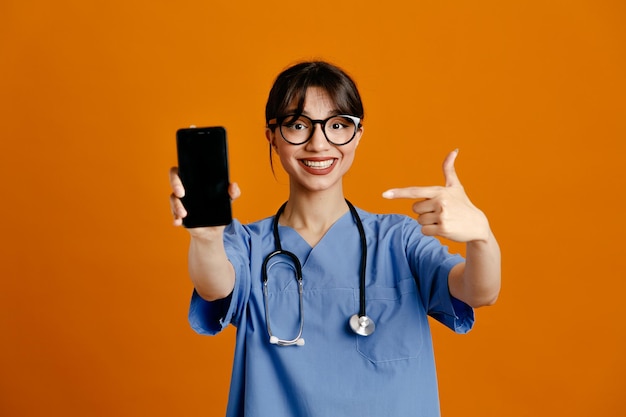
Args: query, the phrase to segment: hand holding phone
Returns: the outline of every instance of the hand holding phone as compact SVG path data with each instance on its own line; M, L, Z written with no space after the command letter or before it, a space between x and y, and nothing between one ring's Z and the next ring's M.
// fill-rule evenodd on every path
M222 127L206 127L202 128L189 128L179 129L176 133L178 161L178 174L186 193L181 199L183 205L188 215L183 218L183 225L188 228L216 226L229 224L232 220L231 203L228 191L229 181L226 130Z

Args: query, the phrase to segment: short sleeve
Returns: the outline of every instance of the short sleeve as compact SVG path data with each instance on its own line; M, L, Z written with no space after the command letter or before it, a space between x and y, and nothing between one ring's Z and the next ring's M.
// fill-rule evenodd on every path
M200 334L210 335L214 335L222 331L230 322L226 317L232 317L232 312L229 310L232 305L233 292L226 298L210 302L201 298L195 290L192 295L189 312L189 321L193 330Z
M210 302L204 299L194 290L191 299L188 320L193 330L200 334L209 335L214 335L220 332L230 324L236 325L239 321L243 307L248 297L250 284L249 259L250 248L248 231L236 220L229 224L224 231L224 243L227 256L235 270L235 282L234 289L228 297Z
M470 306L454 297L450 294L448 282L448 275L453 266L464 260L458 255L451 258L441 266L437 274L438 276L435 281L432 288L435 293L430 296L428 314L435 319L457 333L464 334L468 332L472 329L474 322L474 311Z
M449 290L448 276L451 270L455 265L464 262L464 258L457 254L450 254L447 247L443 245L434 237L424 236L421 232L421 226L411 218L405 228L407 247L407 255L424 305L429 315L452 330L458 333L467 333L472 329L474 322L474 311L470 306L452 296Z

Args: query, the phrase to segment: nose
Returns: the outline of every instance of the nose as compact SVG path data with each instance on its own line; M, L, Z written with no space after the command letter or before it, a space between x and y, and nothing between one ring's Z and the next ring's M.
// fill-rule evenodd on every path
M323 131L323 127L321 123L315 123L313 126L313 133L310 139L306 144L307 149L313 151L319 151L327 149L331 145L327 140L325 135Z

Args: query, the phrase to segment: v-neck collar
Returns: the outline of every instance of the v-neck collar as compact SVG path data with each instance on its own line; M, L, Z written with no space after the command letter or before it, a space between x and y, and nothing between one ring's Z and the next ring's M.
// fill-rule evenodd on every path
M283 249L293 252L299 258L303 269L309 257L313 252L321 250L326 246L331 245L334 237L331 237L347 227L355 229L356 234L357 230L349 210L333 223L313 248L295 229L290 226L282 225L278 225L279 234Z

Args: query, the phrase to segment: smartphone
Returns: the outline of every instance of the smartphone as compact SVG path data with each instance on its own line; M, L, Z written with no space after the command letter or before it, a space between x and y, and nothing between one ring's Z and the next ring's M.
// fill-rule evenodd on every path
M178 162L178 173L185 190L185 196L181 199L188 215L183 220L183 225L188 228L226 225L232 222L231 201L228 191L229 185L229 176L226 131L224 127L218 126L214 127L186 128L177 130L176 135Z

